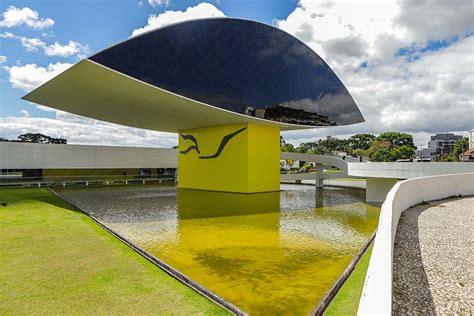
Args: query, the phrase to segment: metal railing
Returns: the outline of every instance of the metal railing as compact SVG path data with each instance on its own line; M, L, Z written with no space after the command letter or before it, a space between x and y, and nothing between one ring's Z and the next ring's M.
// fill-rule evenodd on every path
M158 183L167 182L176 182L176 176L173 174L168 174L164 175L153 175L149 176L131 175L109 175L65 176L26 177L16 177L0 178L0 187L52 187L93 186L123 185L134 184Z

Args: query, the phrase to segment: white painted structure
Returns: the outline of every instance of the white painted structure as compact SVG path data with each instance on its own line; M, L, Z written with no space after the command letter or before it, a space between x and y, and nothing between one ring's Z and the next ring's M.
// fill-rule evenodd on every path
M469 149L474 148L474 129L473 129L468 132L468 137L469 141L468 143Z
M0 169L119 169L136 168L177 168L178 153L176 149L131 147L78 145L44 144L8 142L0 142ZM426 176L474 172L474 163L440 162L398 162L379 163L373 162L349 162L339 157L333 156L282 152L279 158L289 160L296 160L316 163L316 173L282 174L281 181L314 180L317 187L323 186L323 179L349 177L367 178L366 200L370 202L383 202L387 193L398 180ZM336 167L342 171L338 173L323 173L321 165Z
M6 142L0 142L0 169L92 169L135 168L177 168L177 149L128 147L108 146L73 145L49 144Z
M367 178L366 200L369 202L383 202L387 194L392 188L398 180L437 175L469 173L474 172L474 163L444 162L368 162L366 163L348 163L348 175L355 177L363 177Z
M356 177L366 177L383 178L406 179L428 176L448 174L454 174L474 172L474 165L468 163L450 162L369 162L365 163L348 163L348 175Z
M128 126L167 132L174 132L201 127L246 123L254 123L278 127L282 130L292 130L314 128L316 126L308 126L278 122L237 113L188 98L152 85L106 67L89 59L84 59L73 66L24 96L22 99L84 116Z
M474 195L474 173L445 175L415 178L399 182L389 192L382 206L377 233L375 240L363 291L359 306L358 315L390 315L392 310L392 283L393 261L393 250L395 237L400 216L403 211L410 207L425 201L430 201L460 195Z
M337 167L340 170L347 175L347 168L348 163L339 157L323 155L307 154L301 153L281 152L280 159L292 160L296 160L310 162L315 162L319 164Z

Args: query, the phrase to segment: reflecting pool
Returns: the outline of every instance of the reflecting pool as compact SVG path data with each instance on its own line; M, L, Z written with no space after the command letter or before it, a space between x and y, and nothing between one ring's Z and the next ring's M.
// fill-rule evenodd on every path
M113 229L141 247L219 295L252 314L308 314L317 304L376 228L380 208L365 204L365 191L356 189L328 188L315 190L313 186L282 185L282 191L273 193L251 194L237 194L190 190L161 186L131 186L78 189L62 189L60 193Z

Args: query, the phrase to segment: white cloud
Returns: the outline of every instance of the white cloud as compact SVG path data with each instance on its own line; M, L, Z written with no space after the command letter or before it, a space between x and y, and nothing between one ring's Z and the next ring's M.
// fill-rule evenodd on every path
M39 39L35 38L32 38L20 37L21 44L26 50L30 52L34 52L38 51L39 48L43 48L47 45Z
M326 42L322 43L322 47L324 52L326 56L339 56L360 58L367 55L368 43L359 35L348 35L350 36L341 37L327 40Z
M49 107L37 104L30 102L29 103L31 104L37 108L37 109L48 112L55 112L59 111L59 110Z
M313 40L314 38L314 30L312 25L308 23L303 23L303 25L302 23L297 31L296 30L295 36L302 40L304 42L309 42Z
M45 55L50 56L57 56L66 57L74 55L78 55L79 57L83 57L84 55L89 53L89 47L86 45L82 45L75 41L70 40L68 44L64 45L59 44L57 41L54 44L44 47L44 51Z
M299 6L284 20L275 22L279 27L298 37L325 59L343 81L364 115L367 122L355 125L288 132L282 134L290 142L297 144L322 138L328 135L335 135L343 138L359 132L380 133L386 131L399 131L412 133L417 144L425 144L430 135L437 132L461 132L474 128L474 36L462 37L473 30L474 12L471 8L474 3L461 0L453 2L445 1L373 1L319 1L301 0ZM14 137L33 128L39 132L43 130L57 137L67 137L70 141L78 143L155 146L169 147L176 144L176 135L140 130L87 119L57 111L57 117L53 119L26 117L0 119L2 130ZM71 65L65 64L51 64L45 68L33 64L7 68L11 85L28 91ZM133 36L152 29L184 20L225 15L210 3L202 3L183 11L167 11L159 15L149 16L147 25L132 32ZM438 39L452 40L452 36L459 36L459 40L435 51L420 51L429 40ZM411 47L417 52L409 57L396 55L400 48ZM40 110L55 111L49 108L37 106ZM0 37L9 37L3 33Z
M6 57L8 56L0 55L0 64L2 64L6 62L7 62L8 58Z
M287 18L276 23L281 28L303 40L321 56L325 59L345 84L366 119L365 124L282 133L285 138L296 144L322 138L329 134L344 137L361 132L379 133L390 130L413 133L417 142L426 143L430 134L438 132L461 132L474 128L474 36L462 37L474 30L474 2L461 0L453 2L445 1L369 1L330 1L323 6L315 1L301 0L299 5ZM441 40L451 41L447 47L442 47L435 51L420 51L430 40ZM396 54L401 48L412 47L415 52L409 57ZM460 37L456 43L450 39L454 36ZM362 62L367 66L361 67Z
M88 45L83 45L78 42L70 40L67 44L62 45L57 41L53 44L49 45L37 38L30 38L18 36L14 35L10 33L4 33L6 38L12 38L19 39L22 45L27 51L32 52L36 52L41 49L46 56L54 56L67 57L71 56L76 55L80 58L84 58L90 51Z
M394 19L394 24L406 29L410 39L414 41L436 40L443 39L458 35L463 35L470 31L474 30L474 2L471 0L458 0L454 1L438 0L423 1L401 0L399 2L400 11Z
M55 118L29 117L6 117L0 118L0 124L2 127L0 137L15 139L18 135L29 132L34 133L42 133L50 136L66 138L70 144L114 145L152 147L171 147L177 145L177 134L151 131L123 126L91 119L67 113L58 110Z
M170 0L148 0L148 2L151 6L156 7L154 6L159 6L163 5L167 7L170 5Z
M187 8L185 11L166 11L158 15L149 15L147 24L144 27L133 30L131 36L135 36L144 32L170 24L175 23L182 21L202 18L213 17L221 17L225 16L223 12L216 8L214 5L204 2L192 7Z
M13 6L9 6L2 14L4 19L0 21L0 26L9 28L19 26L26 26L26 27L39 30L51 27L54 25L54 21L49 18L40 18L38 12L26 7L20 9Z
M35 64L29 64L22 66L17 66L7 67L6 69L9 75L9 81L12 87L21 89L27 92L32 90L47 81L51 79L60 73L72 66L72 64L66 63L57 63L53 64L50 64L46 67L42 67Z
M30 113L26 110L25 111L24 109L20 111L20 116L25 117L30 117Z
M15 38L15 35L9 32L5 32L0 34L0 38Z
M280 28L298 37L304 41L319 54L323 57L330 58L334 57L333 53L343 53L344 51L338 50L329 54L325 54L322 44L332 40L335 41L351 40L348 45L353 44L355 38L360 43L364 43L356 55L362 56L369 53L373 53L374 49L374 42L377 36L384 33L394 35L401 37L402 31L393 27L392 20L398 12L398 7L395 0L377 1L330 1L320 2L308 0L301 0L297 8L285 19L276 21L276 25ZM308 32L302 34L302 30L311 30L312 38L308 38Z

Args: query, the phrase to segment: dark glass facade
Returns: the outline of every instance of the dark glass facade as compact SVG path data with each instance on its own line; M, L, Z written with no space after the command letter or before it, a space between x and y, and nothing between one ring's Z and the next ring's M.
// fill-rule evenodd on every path
M140 35L93 55L89 59L122 73L165 90L214 106L239 113L279 122L313 126L345 125L364 121L359 109L345 87L330 68L314 51L292 36L274 27L252 21L228 18L214 18L184 22L157 29Z

